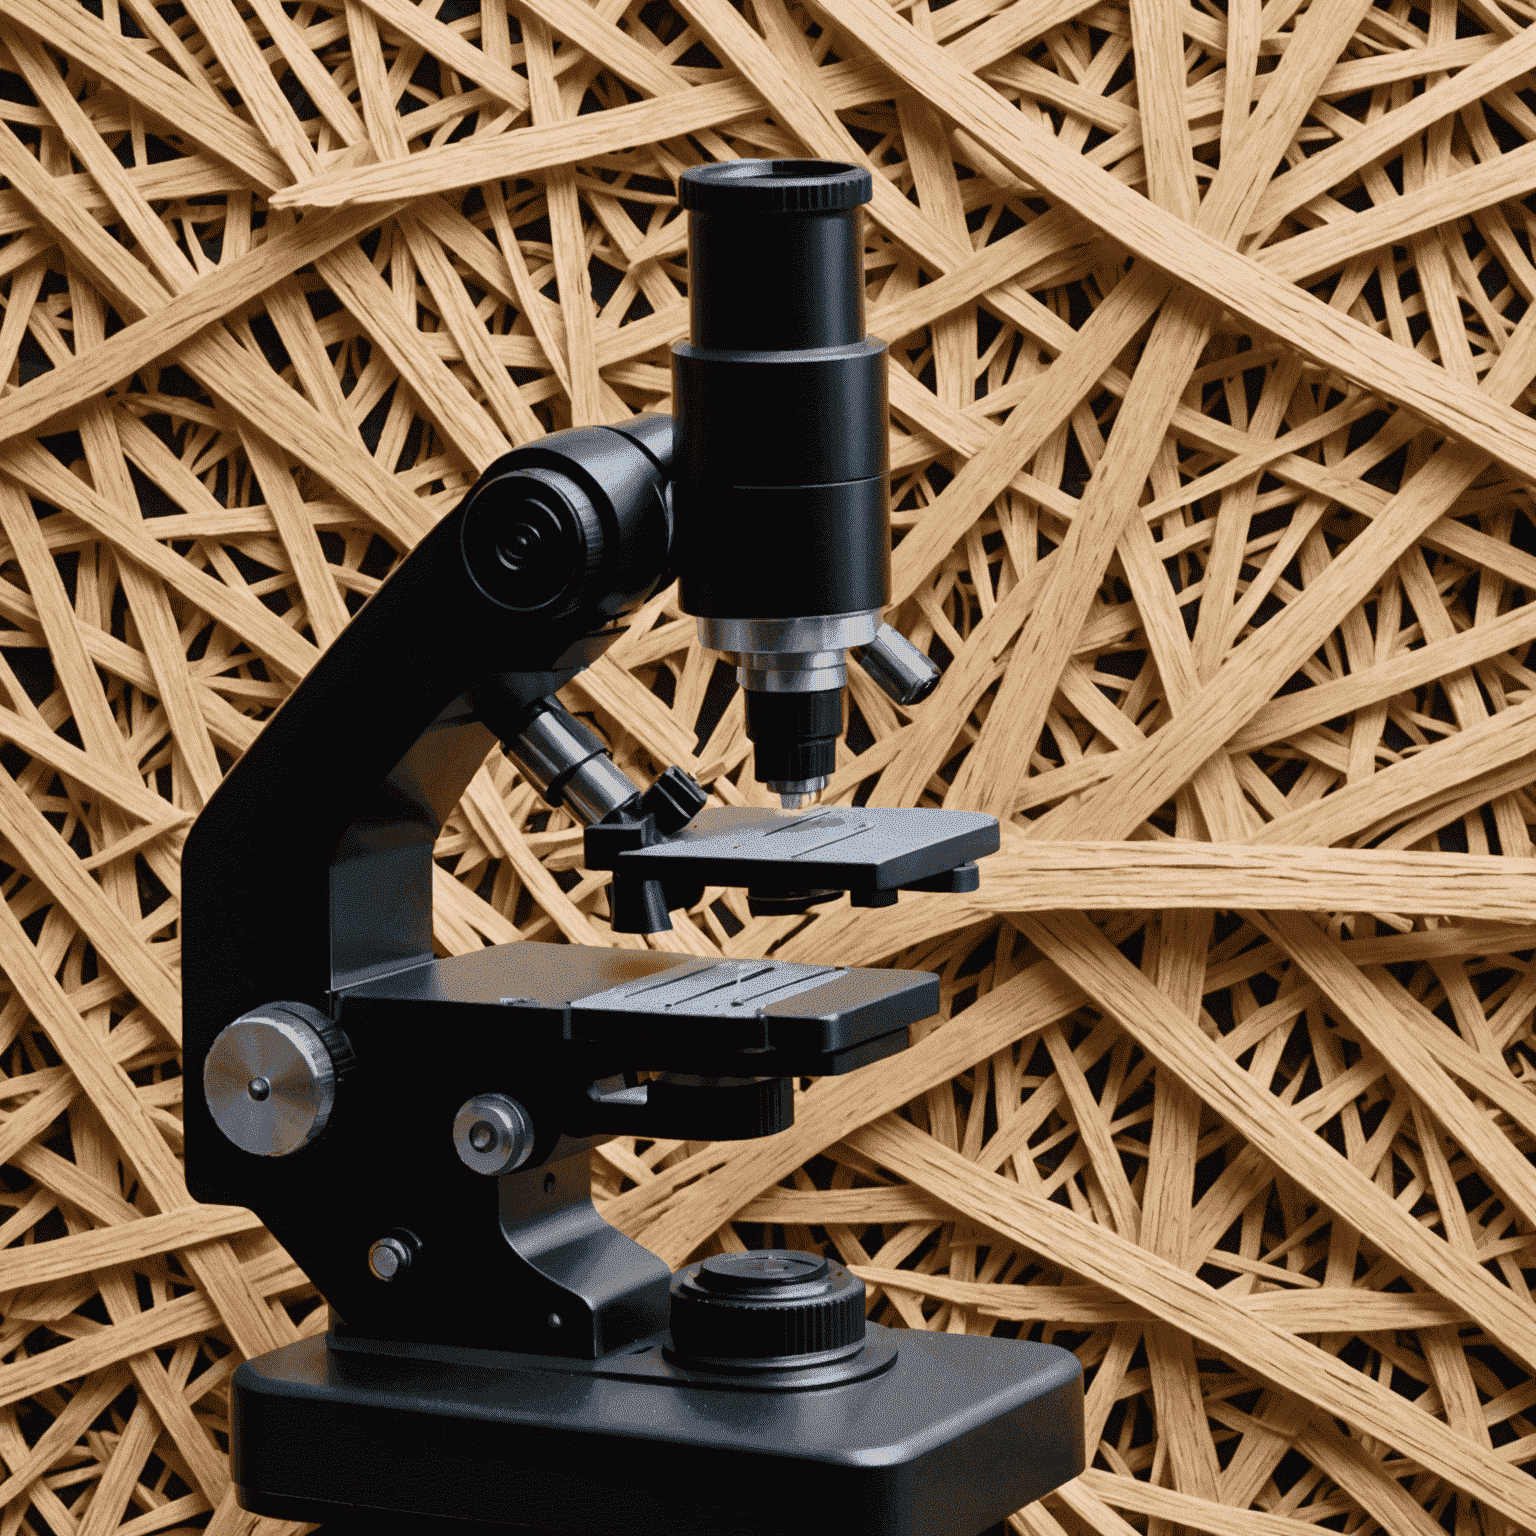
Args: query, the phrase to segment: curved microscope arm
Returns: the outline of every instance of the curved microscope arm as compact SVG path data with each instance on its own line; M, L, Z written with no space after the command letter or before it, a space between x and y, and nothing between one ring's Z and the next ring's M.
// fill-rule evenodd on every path
M310 671L234 767L198 819L183 851L184 1073L199 1088L211 1043L233 1019L277 1000L344 1015L346 988L432 962L433 845L438 831L499 734L514 735L526 706L568 681L618 636L611 622L667 580L672 526L667 498L672 422L664 417L564 433L503 457L398 567ZM252 1156L229 1145L200 1090L185 1096L188 1186L199 1200L244 1204L259 1212L340 1313L389 1332L388 1321L370 1316L368 1247L410 1207L415 1226L431 1225L430 1184L464 1176L445 1131L469 1081L484 1086L486 1054L520 1057L504 1075L556 1077L499 1033L447 1038L443 1027L385 1044L383 1024L364 1042L326 1133L292 1156ZM475 1193L492 1204L488 1218L438 1232L414 1282L450 1294L464 1273L449 1274L441 1262L448 1251L494 1286L515 1258L495 1229L496 1181L479 1179ZM556 1151L556 1115L546 1115L537 1161ZM430 1316L432 1297L418 1293L412 1312ZM441 1017L479 1022L476 1009Z

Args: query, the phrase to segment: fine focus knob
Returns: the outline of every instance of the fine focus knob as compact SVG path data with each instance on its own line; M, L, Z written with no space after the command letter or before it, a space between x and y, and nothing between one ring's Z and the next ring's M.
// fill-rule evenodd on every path
M673 1351L681 1363L746 1370L795 1369L830 1362L859 1351L865 1341L865 1284L841 1265L813 1253L777 1249L715 1256L679 1270L671 1285L671 1330Z
M352 1052L344 1034L323 1014L306 1004L285 1002L265 1005L240 1016L217 1036L204 1063L203 1081L206 1103L221 1132L241 1150L264 1156L282 1156L296 1151L321 1134L334 1108L337 1082L351 1065Z

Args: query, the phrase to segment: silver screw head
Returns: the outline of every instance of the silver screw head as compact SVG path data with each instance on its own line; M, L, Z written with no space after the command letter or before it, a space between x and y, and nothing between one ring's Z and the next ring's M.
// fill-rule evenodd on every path
M490 1176L511 1172L527 1160L534 1145L534 1127L527 1110L517 1101L504 1094L476 1095L466 1102L457 1113L453 1128L454 1145L461 1161L475 1172Z
M370 1270L377 1279L390 1281L407 1271L411 1262L411 1249L399 1238L387 1237L377 1241L369 1248L368 1261Z

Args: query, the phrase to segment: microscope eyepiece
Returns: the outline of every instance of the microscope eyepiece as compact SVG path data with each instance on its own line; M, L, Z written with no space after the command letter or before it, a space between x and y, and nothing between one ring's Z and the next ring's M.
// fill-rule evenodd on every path
M865 336L862 207L874 195L871 173L862 166L807 160L757 160L692 167L680 177L679 199L689 218L691 342L673 348L676 437L674 483L682 606L700 619L700 642L734 659L748 698L749 731L756 745L756 777L793 803L825 786L835 762L848 648L872 644L891 588L885 343Z

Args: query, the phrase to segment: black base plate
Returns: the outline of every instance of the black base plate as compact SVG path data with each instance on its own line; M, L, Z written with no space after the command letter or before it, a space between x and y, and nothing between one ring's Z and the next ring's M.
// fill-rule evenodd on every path
M325 1523L327 1530L386 1529L389 1517L485 1522L493 1529L595 1536L797 1536L822 1527L852 1536L975 1536L1083 1469L1082 1370L1069 1351L1028 1342L902 1331L895 1364L878 1376L838 1386L769 1394L696 1383L602 1374L592 1363L484 1356L484 1364L466 1364L464 1350L442 1359L331 1351L323 1338L308 1339L240 1365L232 1383L232 1468L241 1507L263 1515Z

